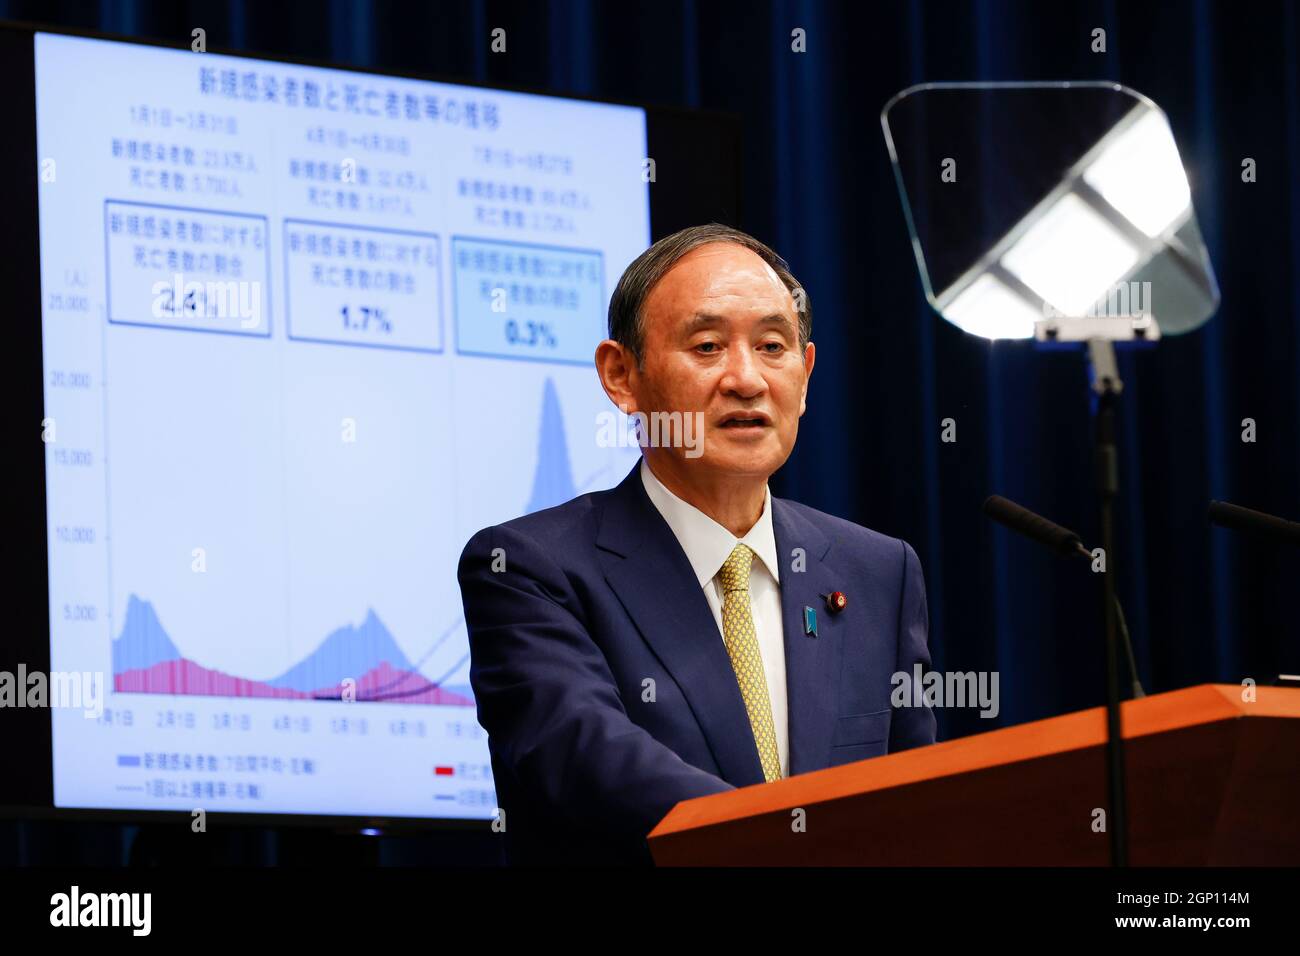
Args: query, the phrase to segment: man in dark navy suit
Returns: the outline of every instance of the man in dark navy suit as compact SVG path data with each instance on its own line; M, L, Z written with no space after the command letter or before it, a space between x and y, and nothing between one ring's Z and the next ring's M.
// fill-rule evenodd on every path
M509 858L516 863L649 863L646 835L676 802L935 742L935 718L927 706L890 708L892 676L930 666L924 581L916 553L905 542L771 495L766 482L792 452L815 358L807 298L779 255L745 233L715 224L684 230L657 242L627 268L610 300L609 336L596 350L596 367L609 398L638 423L643 458L617 487L482 530L465 547L458 570L471 648L471 681L489 746Z

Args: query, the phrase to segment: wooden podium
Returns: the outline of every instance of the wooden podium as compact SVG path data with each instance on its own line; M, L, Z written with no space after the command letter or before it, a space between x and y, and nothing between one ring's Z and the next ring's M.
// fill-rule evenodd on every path
M1105 711L1101 707L678 803L648 836L651 851L658 865L1108 865L1108 834L1093 830L1096 810L1105 806ZM1130 863L1137 866L1294 865L1300 862L1300 688L1257 687L1255 702L1244 702L1240 685L1203 685L1122 703L1128 790ZM795 826L802 808L803 833Z

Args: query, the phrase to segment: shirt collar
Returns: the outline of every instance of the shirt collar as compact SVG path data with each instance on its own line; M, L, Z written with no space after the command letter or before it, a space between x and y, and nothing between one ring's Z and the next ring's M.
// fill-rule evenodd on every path
M738 539L727 529L695 507L676 496L655 476L643 457L640 465L641 479L648 495L679 541L702 588L715 577L738 542L750 547L779 585L778 561L772 523L770 490L765 486L764 506L760 518L743 538Z

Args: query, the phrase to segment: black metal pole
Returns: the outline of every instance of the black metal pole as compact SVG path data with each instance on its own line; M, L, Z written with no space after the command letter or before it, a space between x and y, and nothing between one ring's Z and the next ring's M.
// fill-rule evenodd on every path
M1115 415L1116 391L1103 383L1096 390L1096 482L1100 508L1101 534L1105 565L1103 576L1103 618L1105 623L1106 667L1107 755L1109 807L1108 829L1113 867L1128 866L1128 845L1125 768L1120 705L1115 582L1114 507L1118 492L1118 453L1115 437Z

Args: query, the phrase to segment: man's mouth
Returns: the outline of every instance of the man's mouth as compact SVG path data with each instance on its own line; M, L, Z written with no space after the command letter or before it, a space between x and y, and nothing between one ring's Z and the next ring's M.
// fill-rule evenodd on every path
M728 416L719 427L735 429L758 429L766 427L770 424L769 419L762 414L752 417L745 417L741 415Z

